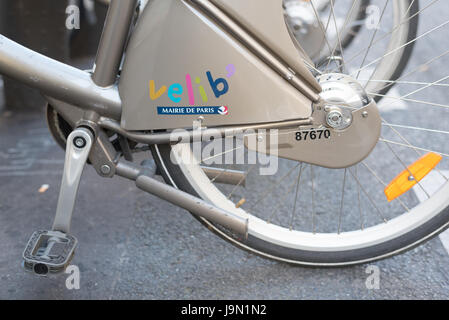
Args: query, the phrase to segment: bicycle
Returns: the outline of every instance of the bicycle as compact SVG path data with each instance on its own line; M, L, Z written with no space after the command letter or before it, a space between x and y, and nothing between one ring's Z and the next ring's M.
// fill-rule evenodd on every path
M409 97L430 89L445 89L448 76L432 82L409 80L423 65L404 73L416 41L446 26L447 21L418 36L418 19L436 0L420 9L417 0L379 1L357 0L345 3L334 0L297 1L293 0L151 0L142 11L136 0L124 1L111 0L93 71L81 71L33 52L4 37L0 37L0 72L42 91L48 102L47 115L50 132L66 153L62 185L52 231L35 231L24 252L24 267L40 275L59 272L69 264L79 241L68 233L81 173L87 161L103 177L119 176L135 181L137 187L188 210L209 229L239 248L271 259L308 266L337 266L357 264L389 257L421 244L449 227L448 178L442 169L449 156L434 146L444 144L444 118L446 105ZM151 151L151 155L166 185L153 178L154 168L146 162L135 164L133 153ZM407 103L407 112L388 111L388 98ZM389 95L397 85L419 86L405 96ZM439 119L430 129L420 125L428 119ZM427 66L445 56L444 52L428 59ZM264 163L240 163L242 159L264 159ZM430 185L426 182L430 176L437 177ZM416 123L401 123L404 117Z

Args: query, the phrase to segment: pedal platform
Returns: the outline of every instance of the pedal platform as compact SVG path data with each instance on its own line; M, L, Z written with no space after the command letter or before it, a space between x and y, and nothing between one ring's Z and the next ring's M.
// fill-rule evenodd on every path
M57 231L35 231L31 237L24 251L23 256L24 261L23 265L26 270L42 276L63 272L70 263L75 251L78 242L76 238L70 235Z

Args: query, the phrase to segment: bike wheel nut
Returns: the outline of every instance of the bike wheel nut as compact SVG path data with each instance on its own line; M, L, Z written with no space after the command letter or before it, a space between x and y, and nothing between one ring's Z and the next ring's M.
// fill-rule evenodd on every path
M75 137L73 141L74 144L77 148L81 148L80 149L85 147L87 143L85 139L86 138L80 137Z
M102 165L100 169L101 173L105 175L108 175L111 171L111 167L108 165Z
M333 110L328 113L326 120L328 125L334 128L336 128L342 125L343 120L343 116L341 112L337 110Z

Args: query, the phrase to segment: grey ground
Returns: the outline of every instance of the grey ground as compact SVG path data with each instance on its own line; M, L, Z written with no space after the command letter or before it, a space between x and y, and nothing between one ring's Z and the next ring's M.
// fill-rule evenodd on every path
M0 299L272 299L449 299L449 256L438 237L407 253L373 264L380 268L380 290L370 290L365 286L367 265L346 268L322 269L304 268L266 260L239 250L212 234L186 212L136 189L132 183L119 178L108 180L101 178L89 167L85 170L72 226L73 232L81 242L73 262L81 271L81 290L67 290L65 284L66 275L56 278L36 278L20 269L21 255L25 244L33 230L50 227L57 199L64 153L53 141L46 128L42 113L24 113L4 112L0 118ZM441 0L439 5L426 15L421 27L422 33L438 23L428 17L445 17L449 5ZM434 46L428 43L418 44L415 54L418 64L435 55ZM51 187L44 194L37 191L45 183ZM442 49L447 48L447 40L443 33L437 38L443 38ZM428 81L439 78L430 74ZM447 69L447 65L441 62L440 66Z

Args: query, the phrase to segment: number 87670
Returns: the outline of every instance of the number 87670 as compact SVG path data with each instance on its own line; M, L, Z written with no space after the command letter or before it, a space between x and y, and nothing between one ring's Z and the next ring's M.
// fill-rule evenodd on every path
M326 129L321 129L323 130L314 130L300 131L295 133L297 142L298 141L317 140L324 139L328 139L332 136L330 130Z

